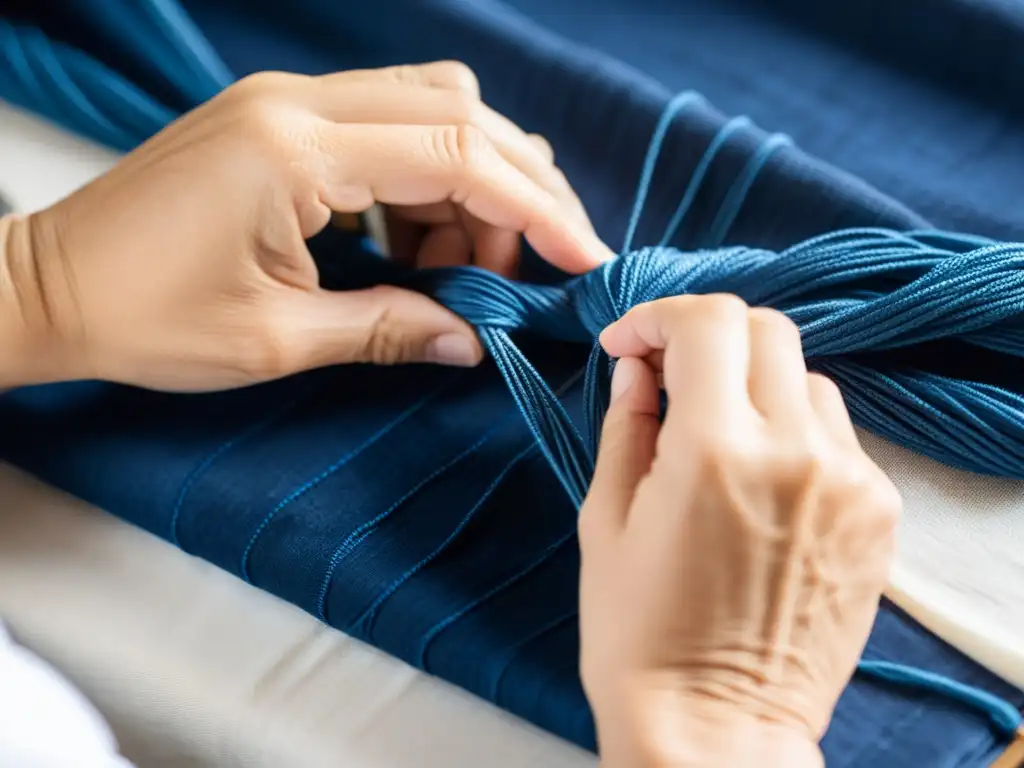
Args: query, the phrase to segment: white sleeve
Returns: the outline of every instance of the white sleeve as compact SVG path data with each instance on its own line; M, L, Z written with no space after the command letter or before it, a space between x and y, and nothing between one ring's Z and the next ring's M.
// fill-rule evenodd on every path
M130 764L120 755L112 731L98 712L79 691L40 658L15 643L0 622L0 766L17 766L21 768L130 768Z

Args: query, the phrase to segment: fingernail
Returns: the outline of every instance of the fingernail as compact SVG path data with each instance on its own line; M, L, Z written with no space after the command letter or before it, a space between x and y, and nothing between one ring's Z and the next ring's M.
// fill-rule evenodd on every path
M428 345L425 352L426 362L461 367L471 367L477 365L478 359L477 350L471 341L462 335L453 333L442 335L433 339Z
M620 398L630 389L636 379L637 374L636 361L626 358L622 358L616 364L613 373L611 383L610 399L613 404Z

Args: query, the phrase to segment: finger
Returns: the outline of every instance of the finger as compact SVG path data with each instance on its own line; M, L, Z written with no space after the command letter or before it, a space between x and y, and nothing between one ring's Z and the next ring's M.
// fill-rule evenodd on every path
M549 193L564 206L566 214L577 218L586 228L591 226L581 202L564 175L551 161L553 154L546 142L529 136L513 122L466 93L405 85L382 85L376 82L345 82L342 88L328 80L321 80L311 96L311 107L327 119L340 123L357 123L419 125L470 125L486 133L502 156Z
M327 125L321 144L331 161L324 164L323 202L334 210L365 210L373 201L397 205L422 205L449 200L464 207L471 214L493 226L522 233L541 257L567 272L583 272L614 256L593 233L563 215L555 199L500 155L484 132L465 126L337 125Z
M754 308L749 311L750 341L750 367L748 385L751 402L768 419L792 420L806 418L811 412L807 384L807 373L799 331L795 324L781 313L766 308Z
M463 228L470 241L470 245L465 260L456 262L449 258L441 258L446 266L471 263L507 277L514 277L517 271L521 248L521 235L516 231L497 228L469 214L461 208L449 203L421 206L397 206L390 209L396 217L407 217L412 221L444 226L457 224ZM438 266L432 247L428 251L418 251L415 262L419 267Z
M458 207L449 201L420 205L411 205L407 206L393 205L388 208L396 217L423 225L431 225L456 223L460 221Z
M592 223L582 202L562 172L558 170L560 177L561 175L559 196L567 207L573 211L589 228L593 229ZM555 154L552 145L542 136L538 134L529 134L529 139L533 142L549 164L555 166Z
M435 226L428 229L422 240L414 261L415 266L422 268L437 268L462 266L470 264L472 260L472 243L469 235L461 224L455 223Z
M387 67L375 69L351 70L321 76L317 79L332 85L341 85L359 82L386 83L458 91L479 99L480 93L479 82L473 70L463 63L455 61L439 61L416 65L407 65Z
M530 134L529 137L531 141L535 144L538 150L550 163L554 163L555 157L554 151L552 145L542 136L538 134Z
M471 255L472 263L479 267L511 279L517 276L521 246L521 238L518 232L493 226L463 211L460 215L464 227L471 241Z
M653 370L639 358L625 357L617 362L612 379L611 401L604 422L596 468L584 513L598 518L591 521L595 526L620 526L624 524L638 484L649 471L654 457L659 427L659 394Z
M839 443L848 447L860 447L859 441L839 387L830 379L817 373L811 373L806 376L806 385L811 405L820 422L827 432Z
M288 310L278 314L290 324L283 333L282 353L289 356L292 370L304 370L337 364L368 363L383 365L421 362L464 367L477 365L482 358L482 348L474 331L466 322L424 295L388 286L380 286L371 289L347 292L322 291L296 293Z
M675 414L687 414L696 419L714 420L729 417L750 405L747 384L749 371L750 353L748 310L745 304L735 296L714 295L710 296L686 296L664 299L637 306L603 332L599 341L611 357L646 357L658 350L664 351L664 379L669 398L668 419Z

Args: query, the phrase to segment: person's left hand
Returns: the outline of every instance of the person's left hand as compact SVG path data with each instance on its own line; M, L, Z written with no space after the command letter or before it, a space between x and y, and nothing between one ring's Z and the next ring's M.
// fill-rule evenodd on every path
M509 276L515 273L522 235L545 260L572 273L586 271L612 255L597 237L572 189L554 164L549 146L481 103L474 74L461 64L442 62L426 65L341 73L318 77L266 72L241 81L175 123L123 159L112 171L49 209L26 219L0 221L0 245L6 229L6 253L0 272L0 387L67 379L102 379L162 390L199 391L242 386L322 366L349 362L477 364L483 353L470 325L423 295L389 286L349 292L324 291L305 241L325 227L334 213L359 213L380 202L391 212L394 257L422 267L471 263Z

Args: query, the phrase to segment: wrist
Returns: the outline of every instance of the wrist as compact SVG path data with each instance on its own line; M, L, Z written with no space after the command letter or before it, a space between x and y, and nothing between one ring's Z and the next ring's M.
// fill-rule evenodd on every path
M72 370L70 348L59 329L64 316L57 309L57 297L53 289L55 273L63 269L63 263L54 238L46 236L38 213L25 217L11 215L0 218L0 390L67 379Z
M603 768L717 768L721 766L757 766L761 768L823 768L824 761L817 743L808 733L790 724L768 720L733 707L672 691L654 691L617 697L613 706L594 707Z

